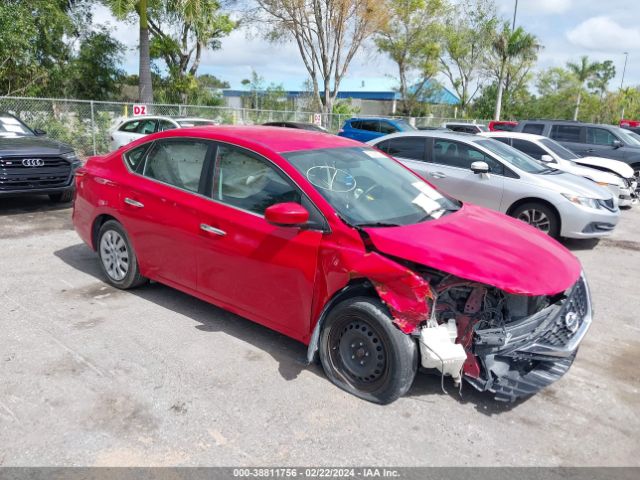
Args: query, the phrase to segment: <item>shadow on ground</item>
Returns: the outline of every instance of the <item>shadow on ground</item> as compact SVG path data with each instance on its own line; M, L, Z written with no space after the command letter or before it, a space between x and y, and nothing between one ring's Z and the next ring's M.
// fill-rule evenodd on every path
M287 381L295 380L302 371L306 370L325 378L322 368L318 363L306 364L307 348L303 344L255 323L174 289L158 283L152 283L127 292L167 309L188 317L198 322L197 329L206 332L221 332L249 343L268 354L278 362L280 375ZM488 415L499 414L510 410L523 402L507 403L496 402L490 394L479 392L464 382L461 396L449 378L445 379L446 393L442 391L440 377L433 375L419 373L407 396L429 400L425 397L447 396L463 404L472 403L478 412ZM76 244L54 252L55 256L70 266L103 282L104 278L96 254L83 244Z
M0 198L0 216L7 215L15 215L28 213L54 211L69 209L71 206L71 202L61 203L56 203L51 201L47 195L29 195L28 196L24 196Z

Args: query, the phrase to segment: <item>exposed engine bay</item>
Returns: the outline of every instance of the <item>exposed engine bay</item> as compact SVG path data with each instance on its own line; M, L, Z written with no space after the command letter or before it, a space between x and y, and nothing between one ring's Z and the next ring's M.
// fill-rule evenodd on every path
M497 400L511 401L534 393L560 378L568 369L573 361L579 343L591 322L591 311L588 290L583 278L567 291L554 296L529 296L509 294L493 287L465 280L435 271L420 269L422 277L430 283L434 294L428 324L420 329L420 343L424 368L436 368L443 375L450 375L457 384L461 377L479 390L494 392ZM464 356L451 348L452 342L464 348ZM445 331L449 332L451 342L447 342ZM434 329L439 327L441 332L437 333ZM461 371L455 372L461 365Z

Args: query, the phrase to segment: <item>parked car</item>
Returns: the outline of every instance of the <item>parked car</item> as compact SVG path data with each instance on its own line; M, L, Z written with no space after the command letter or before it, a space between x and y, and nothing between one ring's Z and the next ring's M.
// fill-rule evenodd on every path
M620 121L619 126L624 129L626 129L636 134L640 134L640 120L632 120L624 119Z
M52 202L68 202L72 200L74 191L74 173L81 164L73 149L70 145L45 137L46 132L38 129L32 129L14 115L0 112L0 197L39 194L47 194Z
M268 122L263 124L263 126L268 126L289 128L300 129L314 131L323 132L327 133L327 130L321 126L312 123L283 121L281 122Z
M588 238L601 237L610 234L618 222L620 213L616 201L609 191L588 180L543 165L517 150L498 141L481 136L457 133L419 131L419 132L394 134L368 143L399 160L449 195L466 202L470 202L502 212L526 222L553 237Z
M634 133L616 126L556 120L529 120L520 122L514 131L541 135L551 138L578 155L583 157L594 156L619 160L631 166L634 170L636 178L640 177L640 137Z
M416 131L414 127L404 120L383 118L352 118L345 121L343 127L339 130L338 135L344 137L364 142L392 133L403 131Z
M598 169L579 164L574 158L579 159L580 157L549 138L537 135L514 132L488 132L480 135L495 139L515 148L535 159L546 163L551 167L586 178L602 186L607 187L618 200L619 207L628 207L637 201L635 190L637 183L633 175L633 170L628 165L614 160L591 157L592 165L598 165ZM624 171L626 178L615 174L606 167L609 162L620 163L619 171Z
M488 127L486 125L473 123L463 122L448 122L444 124L445 128L453 131L463 133L476 134L489 131Z
M518 122L512 121L494 121L489 121L488 127L489 131L513 131L518 124Z
M589 291L578 260L560 244L527 225L496 212L448 198L387 155L358 142L336 136L291 129L285 133L272 127L226 127L166 131L146 137L104 157L92 157L79 172L72 220L80 236L97 254L105 279L117 289L135 288L153 279L260 323L308 345L307 359L311 362L318 355L328 378L342 389L369 401L388 404L409 390L419 365L459 382L464 378L477 389L494 393L502 401L532 394L558 379L568 370L592 319Z
M175 118L163 116L139 116L122 120L113 130L110 135L110 144L111 150L115 150L132 141L147 135L154 133L174 129L210 125L216 125L220 122L208 119L184 117L185 118Z

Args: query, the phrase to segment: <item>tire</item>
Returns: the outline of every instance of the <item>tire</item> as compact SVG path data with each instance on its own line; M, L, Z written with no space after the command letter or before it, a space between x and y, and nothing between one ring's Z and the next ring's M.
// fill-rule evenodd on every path
M511 216L522 221L523 221L554 238L558 238L560 233L560 222L557 213L550 207L542 203L535 202L531 202L520 205L510 213Z
M109 220L102 225L98 234L97 249L101 268L109 284L119 289L131 289L140 286L148 281L145 277L140 274L136 255L125 231L121 224L114 220Z
M418 348L415 340L395 327L386 307L378 299L367 297L356 297L340 303L331 310L325 322L321 335L319 349L321 363L328 378L338 387L358 397L374 403L383 404L391 403L406 393L413 383L418 367Z
M75 190L76 189L72 188L61 193L49 194L50 200L55 203L63 203L72 202Z

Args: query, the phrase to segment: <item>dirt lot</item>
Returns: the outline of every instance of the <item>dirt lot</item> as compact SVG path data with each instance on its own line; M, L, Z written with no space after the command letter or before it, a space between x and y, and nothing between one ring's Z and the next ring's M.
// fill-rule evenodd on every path
M448 382L449 394L442 393L438 377L419 375L409 395L386 407L375 406L348 395L330 384L319 366L305 366L305 346L157 283L130 293L109 288L102 280L95 254L82 244L72 228L69 208L53 208L45 198L0 199L0 465L565 465L640 465L640 281L640 208L625 212L615 235L597 244L573 241L567 244L583 262L594 299L596 317L573 367L565 378L531 399L510 405L498 404L466 385L460 398Z

